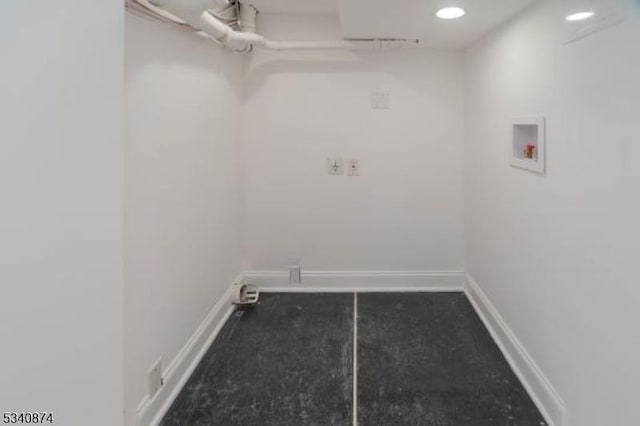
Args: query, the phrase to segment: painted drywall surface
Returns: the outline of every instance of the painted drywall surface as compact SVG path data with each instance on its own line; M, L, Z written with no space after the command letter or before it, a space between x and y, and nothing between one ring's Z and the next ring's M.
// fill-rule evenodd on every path
M246 270L278 270L299 262L307 270L463 270L463 106L461 54L416 50L377 53L327 52L257 52L247 61L243 132L245 182ZM259 31L272 39L334 40L339 38L338 21L325 17L294 17L261 15L258 22ZM328 176L326 161L328 157L357 158L360 162L360 177ZM370 93L374 91L389 91L391 109L372 110Z
M241 269L241 154L239 136L242 71L241 57L184 31L127 14L126 22L125 145L126 359L126 406L128 419L147 392L146 371L161 356L166 369Z
M122 124L123 2L91 2L64 0L60 2L31 2L16 1L0 2L0 50L2 54L0 97L0 192L2 196L0 230L0 412L53 412L54 424L73 426L112 426L122 424L123 393L122 264Z
M640 339L637 329L640 320L637 258L640 203L637 196L640 174L636 160L640 155L638 112L640 108L640 65L638 5L626 22L565 46L564 11L560 2L545 0L496 33L471 48L466 55L466 210L465 219L468 271L477 280L565 401L570 426L583 426L640 424L636 400L640 371L637 367ZM509 166L509 120L514 116L543 115L547 116L547 175L541 176Z

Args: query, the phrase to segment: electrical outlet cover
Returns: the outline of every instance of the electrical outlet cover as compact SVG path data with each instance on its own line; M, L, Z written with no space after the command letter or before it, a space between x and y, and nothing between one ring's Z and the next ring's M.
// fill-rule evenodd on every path
M328 158L327 161L327 168L328 174L333 175L343 175L344 173L344 164L342 159L340 158Z
M347 174L350 176L358 176L360 175L359 168L359 160L355 159L349 159L351 160L347 160Z
M289 269L289 279L290 285L300 285L301 283L301 266L295 265L297 266L290 266Z
M148 384L149 396L152 397L159 391L163 384L162 373L162 362L161 358L156 361L148 372Z

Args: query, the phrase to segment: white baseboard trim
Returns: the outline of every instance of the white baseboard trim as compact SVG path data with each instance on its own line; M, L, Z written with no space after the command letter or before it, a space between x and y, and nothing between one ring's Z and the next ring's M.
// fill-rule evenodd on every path
M231 294L232 288L231 285L211 310L195 332L168 366L163 375L164 384L151 400L147 395L140 403L136 411L136 420L138 426L153 426L158 425L208 349L224 324L233 312L234 308L231 302Z
M504 355L513 370L550 426L563 426L563 422L565 410L564 403L559 395L499 313L475 280L467 273L466 278L465 293L479 316Z
M258 286L261 292L407 292L411 291L420 292L448 292L464 290L464 271L306 271L302 271L302 285L289 286L289 275L287 271L247 271L242 275L245 283Z

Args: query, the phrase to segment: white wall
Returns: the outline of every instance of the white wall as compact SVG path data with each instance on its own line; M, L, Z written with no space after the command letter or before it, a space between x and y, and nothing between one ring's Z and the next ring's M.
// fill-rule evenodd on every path
M463 104L461 54L419 50L378 53L318 52L256 52L247 62L243 133L245 168L246 268L250 270L278 270L299 262L308 270L463 270ZM259 15L259 32L274 39L336 40L340 38L337 20L327 17L295 17ZM360 160L361 177L329 176L326 172L326 157L356 158ZM391 96L391 110L371 110L371 91L388 91Z
M127 14L126 25L125 137L126 143L125 163L126 315L126 408L129 419L147 392L146 372L158 357L162 357L164 367L168 366L241 270L241 155L239 136L242 71L241 57L187 32Z
M64 0L60 2L0 1L0 50L2 57L0 76L0 191L1 195L0 220L0 411L53 411L55 424L74 426L91 425L112 426L122 424L123 365L122 292L122 122L123 2L93 2Z
M640 274L635 263L640 252L638 228L640 205L638 196L640 147L638 143L640 100L640 64L638 2L634 3L636 13L624 23L565 46L562 1L542 1L504 28L471 48L466 55L467 122L466 137L466 223L468 271L479 283L566 402L570 426L629 425L640 423L637 401L640 372L638 368L640 309ZM534 114L547 116L547 173L545 177L508 166L508 122L511 117Z

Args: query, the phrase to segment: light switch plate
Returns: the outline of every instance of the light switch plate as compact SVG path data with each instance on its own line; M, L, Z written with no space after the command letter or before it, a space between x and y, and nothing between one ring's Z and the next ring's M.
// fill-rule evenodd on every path
M344 173L344 164L342 159L340 158L328 158L327 161L327 168L328 174L333 175L343 175Z

